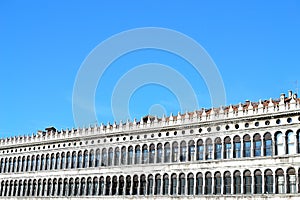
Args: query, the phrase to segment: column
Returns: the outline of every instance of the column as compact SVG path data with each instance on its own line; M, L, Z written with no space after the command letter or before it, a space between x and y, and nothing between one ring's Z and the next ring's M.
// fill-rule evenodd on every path
M262 173L262 194L266 193L265 192L265 175L263 171Z
M99 178L97 185L97 187L95 192L95 196L98 196L99 194L99 187L101 187L101 183Z
M207 155L206 157L207 153L206 142L203 142L203 151L204 149L203 154L203 160L207 160Z
M77 168L78 158L78 153L76 150L75 155L75 161L74 165L75 163L74 168L76 169ZM71 163L73 162L73 152L72 155L72 160L71 158L72 162ZM73 164L71 164L71 165L72 165Z
M272 173L274 173L273 176L273 194L277 193L276 192L276 184L275 177L276 179L275 175L275 171Z
M185 177L185 194L183 195L188 195L188 191L189 187L188 188L189 182L188 174L186 174Z
M164 145L162 142L162 150L161 159L161 163L164 163L165 161L165 152ZM161 181L161 183L162 183L162 182Z
M130 190L130 194L128 195L132 195L133 193L133 177L130 178L131 183Z
M285 132L282 132L283 148L283 155L286 154L287 154L286 149L286 139ZM279 151L278 154L280 155ZM281 155L282 155L282 154L281 153Z
M241 194L244 194L244 183L245 185L244 179L243 172L241 172Z
M275 154L275 143L276 139L274 139L273 135L272 137L272 156L276 155ZM274 180L275 180L275 179L274 178Z
M125 146L125 152L124 165L125 165L129 164L127 163L128 161L128 157L129 151L128 153L128 148L129 147Z
M225 181L224 180L224 173L223 173L222 172L221 176L220 181L221 179L220 192L222 194L224 194ZM223 176L222 175L223 174Z
M250 140L251 148L250 147L251 151L250 156L251 158L254 157L254 149L255 151L254 144L254 140L252 136Z
M296 153L294 154L299 153L298 150L298 146L297 133L297 129L294 129L292 130L294 134L294 149L295 147L294 153Z
M240 156L241 158L244 157L244 141L242 137L240 143L241 141L241 149Z
M90 159L90 152L88 150L87 154L86 167L87 168L92 167L88 165L91 163L89 163ZM113 163L113 162L112 161L112 163Z
M137 164L134 162L136 162L135 157L136 155L135 150L135 146L133 146L133 159L132 157L133 161L132 159L132 165L133 165ZM124 178L126 178L125 176ZM125 180L125 182L126 182L126 181Z
M229 152L230 159L233 158L234 144L233 137L231 140L231 144L230 142L231 146L230 153ZM225 149L225 151L226 151L226 150Z
M255 175L253 171L251 171L251 194L254 194L255 192Z

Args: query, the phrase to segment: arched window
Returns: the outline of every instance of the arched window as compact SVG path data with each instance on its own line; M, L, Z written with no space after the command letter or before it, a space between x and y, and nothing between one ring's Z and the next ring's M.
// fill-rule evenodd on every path
M214 194L221 194L222 181L221 174L220 172L216 172L214 176L214 182L215 180L214 185Z
M67 152L66 166L66 167L68 170L71 166L71 156L70 152Z
M12 158L9 158L9 161L8 172L11 172L12 170L13 163ZM30 167L30 156L28 156L29 164Z
M74 196L78 196L79 194L79 187L80 183L79 185L80 182L79 178L76 178L75 182L74 195Z
M138 191L138 186L139 184L138 177L139 176L135 175L133 177L133 186L131 187L133 187L132 191L132 195L137 195Z
M163 178L163 195L168 195L169 193L169 178L168 174L165 174Z
M181 162L185 162L186 160L186 151L187 153L186 142L184 141L183 140L180 144L180 160Z
M264 156L272 156L272 137L270 133L266 133L264 136Z
M35 171L38 171L40 168L40 155L37 155L36 158L36 162ZM17 165L16 172L18 170L18 166Z
M68 196L73 196L74 195L73 190L74 192L74 180L75 179L71 178L69 180L69 190L68 188L69 192L68 190Z
M130 146L128 148L128 163L127 161L128 165L132 165L133 163L133 148L134 147Z
M82 178L81 181L80 194L79 192L80 196L84 196L85 195L86 187L86 182L85 178Z
M230 159L231 157L231 138L227 136L226 138L225 136L224 143L224 148L225 150L224 155L224 159Z
M12 172L16 172L17 166L17 159L15 156L13 159L13 163ZM33 168L32 172L34 170ZM33 157L34 157L34 156L33 155Z
M76 153L74 150L72 153L72 162L71 167L72 169L76 167Z
M23 187L23 192L22 196L26 196L26 189L28 185L27 184L27 180L24 180ZM6 183L6 187L5 196L7 196L7 194L8 190L7 192L8 186L8 180ZM48 194L47 194L48 196L50 195ZM49 181L51 181L50 179Z
M202 139L199 139L197 142L197 160L203 160L204 158L204 147Z
M126 163L126 148L124 145L121 149L121 165L125 165Z
M82 166L82 152L80 151L79 150L78 155L77 168L81 168Z
M212 194L212 174L209 172L208 171L205 175L205 188L204 193L207 194Z
M294 154L295 152L295 140L293 131L290 130L286 132L286 153L289 154Z
M4 173L3 168L4 170L4 162L3 158L1 158L0 167L0 173ZM2 190L1 189L1 191L2 191ZM1 195L1 194L0 193L0 195Z
M192 140L190 140L188 144L189 148L188 146L188 161L194 161L195 159L195 142Z
M147 188L148 188L147 194L149 195L153 195L153 184L154 186L153 179L153 175L150 174L148 177L148 184Z
M44 170L45 168L45 156L44 153L41 157L41 163L40 170ZM22 169L22 165L19 165L21 169Z
M105 181L104 177L100 177L100 184L99 182L100 186L99 191L99 195L105 195L104 187L105 185Z
M96 158L95 163L95 167L99 167L100 165L100 149L97 149L96 152Z
M33 181L32 194L31 192L30 196L34 196L37 190L37 180L35 180ZM15 181L14 185L14 189L13 196L16 196L17 181Z
M234 148L233 155L234 158L241 158L241 140L239 136L235 136L233 140L234 144Z
M27 156L27 162L26 167L26 171L29 171L30 170L29 166L30 168L31 161L30 156ZM12 165L12 160L9 161L8 172L9 172ZM53 155L54 157L54 154Z
M276 193L282 194L285 193L285 186L284 171L281 169L277 169L275 175L276 173Z
M126 195L130 195L131 185L131 178L132 177L128 176L126 178L126 189L125 193Z
M119 179L119 188L118 193L119 195L123 195L124 193L124 184L125 186L124 180L124 176L120 176Z
M143 145L142 154L142 164L147 164L148 162L148 147L145 143L145 145Z
M194 195L194 177L193 173L189 173L191 174L188 174L187 179L188 177L188 188L187 186L188 190L188 195Z
M296 188L296 173L294 168L289 168L287 171L287 193L297 193Z
M146 179L145 175L141 175L140 180L140 195L146 195Z
M50 195L52 192L52 180L50 179L48 180L47 191L47 196L51 196Z
M112 181L112 188L111 195L116 195L117 193L118 180L116 176L113 176Z
M21 172L20 171L22 167L22 160L20 156L18 158L18 163L17 172ZM2 162L4 160L0 161ZM5 166L1 167L2 168ZM3 163L1 163L1 164L2 164ZM3 171L2 170L2 172L3 172Z
M114 151L112 147L111 146L108 150L108 155L107 166L112 166L114 157ZM105 164L104 166L106 166Z
M53 152L51 155L51 161L50 168L51 170L55 169L55 162L56 160L55 155Z
M22 158L22 169L21 167L22 171L23 173L26 169L26 159L24 155ZM5 165L4 170L6 172L8 171L6 171L8 167L7 164L8 166L8 161L6 157L5 161ZM47 155L48 157L48 162L49 160L49 155Z
M95 160L94 150L90 150L89 157L89 167L94 167L94 158Z
M172 162L177 162L178 160L178 143L177 142L173 142L172 147Z
M92 195L95 196L99 194L97 194L98 190L97 192L98 188L98 185L99 187L98 182L98 178L96 177L95 176L93 180L93 184ZM123 193L120 193L121 196Z
M113 162L113 149L111 146L108 151L108 166L112 166Z
M251 172L248 170L247 169L244 173L244 194L251 194L252 191L251 190L252 181Z
M83 162L83 168L87 168L89 163L88 162L88 156L89 158L88 150L86 150L84 151Z
M90 176L87 180L87 184L86 193L87 196L91 196L92 194L92 179Z
M158 173L155 177L155 187L154 194L156 195L160 195L161 193L161 175L159 174Z
M196 195L200 195L203 194L203 176L201 172L199 172L198 174L197 172L196 181Z
M229 171L226 171L224 174L224 194L231 194L231 175Z
M249 135L247 133L243 138L244 145L244 149L243 156L246 157L250 157L251 155L251 140Z
M170 161L170 151L171 153L170 148L170 142L169 144L168 142L164 144L164 161L165 163L169 163Z
M254 173L254 185L255 183L254 192L256 194L262 194L262 174L260 170L256 170Z
M269 194L273 194L273 174L272 170L268 169L265 172L265 193Z
M8 158L5 158L5 161L4 170L2 171L7 172L8 172L9 164ZM23 172L26 167L26 159L24 155L23 160L23 168L22 170Z
M275 135L275 155L283 155L285 154L283 142L283 136L282 132L276 132Z
M120 157L120 151L119 147L116 147L115 150L114 161L114 165L117 166L121 163L119 163Z
M185 174L183 173L179 175L179 184L178 191L178 195L185 195L185 191L186 183Z
M221 138L217 137L214 142L215 142L215 159L221 159L222 157L222 143Z
M261 142L261 138L260 134L256 133L253 138L254 151L253 154L254 152L254 157L258 157L261 156L261 144L262 144Z
M149 163L154 163L155 155L155 145L153 144L152 143L149 147Z
M163 156L162 153L163 153L162 150L162 144L160 143L158 144L157 145L157 158L156 162L159 163L163 162L162 161Z
M102 157L101 166L107 166L107 160L108 162L107 155L107 151L105 147L103 150L102 148Z
M135 164L140 164L140 147L138 144L135 148Z
M58 182L58 186L57 191L58 189L57 194L58 196L62 196L62 191L63 187L62 189L63 186L61 177ZM41 185L40 184L40 182L38 182L38 185ZM41 186L38 186L38 189L39 187ZM39 194L39 193L40 192L36 193Z
M206 160L211 160L213 155L213 146L212 141L209 137L206 141L205 146L206 144Z
M58 153L57 152L56 156L55 169L59 169L60 165L60 154Z
M177 193L176 189L177 187L177 175L176 174L172 174L171 179L171 193L169 194L174 195L178 194Z

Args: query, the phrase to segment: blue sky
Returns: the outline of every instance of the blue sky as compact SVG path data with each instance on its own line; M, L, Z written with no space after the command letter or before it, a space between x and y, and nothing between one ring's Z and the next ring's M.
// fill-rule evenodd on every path
M188 35L202 45L211 56L218 68L223 79L226 90L227 104L236 104L247 99L254 101L261 99L278 98L279 94L288 90L296 91L296 80L300 81L299 77L300 67L300 1L251 1L246 2L234 1L163 1L131 1L131 3L120 1L108 1L104 3L97 1L80 2L70 1L15 1L5 0L0 2L0 137L29 134L53 125L59 129L71 128L75 126L72 111L72 95L74 82L78 71L86 56L101 42L113 35L133 28L150 27L162 27L172 29ZM199 101L199 107L210 107L208 90L202 78L198 76L190 65L180 58L166 52L151 50L145 50L132 53L122 57L112 64L107 70L99 83L95 98L98 121L106 123L114 121L111 112L110 103L111 93L116 83L124 73L137 65L150 62L163 63L179 71L192 84ZM131 97L129 107L132 117L138 118L149 113L149 107L158 104L163 105L167 113L176 113L180 110L176 96L167 89L156 85L148 85L138 89Z

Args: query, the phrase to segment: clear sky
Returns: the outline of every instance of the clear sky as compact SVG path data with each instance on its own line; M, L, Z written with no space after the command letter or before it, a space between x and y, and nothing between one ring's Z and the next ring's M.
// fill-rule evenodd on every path
M129 1L108 1L104 3L97 1L24 1L2 0L0 6L0 137L29 134L53 125L59 129L71 128L75 126L72 111L72 92L77 73L83 61L98 44L113 35L133 28L150 27L162 27L172 29L187 35L195 40L205 48L212 58L217 66L223 79L226 90L227 104L236 104L247 99L254 101L261 99L278 98L281 93L290 90L296 91L296 81L300 82L300 1L206 1ZM196 75L192 67L182 59L169 53L149 49L128 54L119 59L108 68L99 83L95 98L95 105L99 122L113 122L110 105L111 94L116 83L124 73L138 65L151 62L161 63L174 68L188 80L194 89L199 101L199 107L211 107L207 88L202 78ZM131 97L129 107L132 117L139 118L149 113L151 106L158 104L164 106L167 114L176 113L180 110L176 96L166 88L153 84L139 88Z

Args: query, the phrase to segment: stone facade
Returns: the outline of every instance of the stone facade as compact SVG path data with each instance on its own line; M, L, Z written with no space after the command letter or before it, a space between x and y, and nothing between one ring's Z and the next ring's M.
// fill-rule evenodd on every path
M135 121L110 125L110 124L91 127L59 131L54 128L49 128L31 136L6 138L0 140L0 198L7 199L43 199L47 197L51 199L69 198L73 199L92 198L127 199L190 199L194 198L205 199L298 199L300 188L300 101L296 94L289 93L288 97L282 94L279 99L271 99L254 103L247 101L243 104L197 111L173 116L159 118L150 116L143 117L139 122Z

